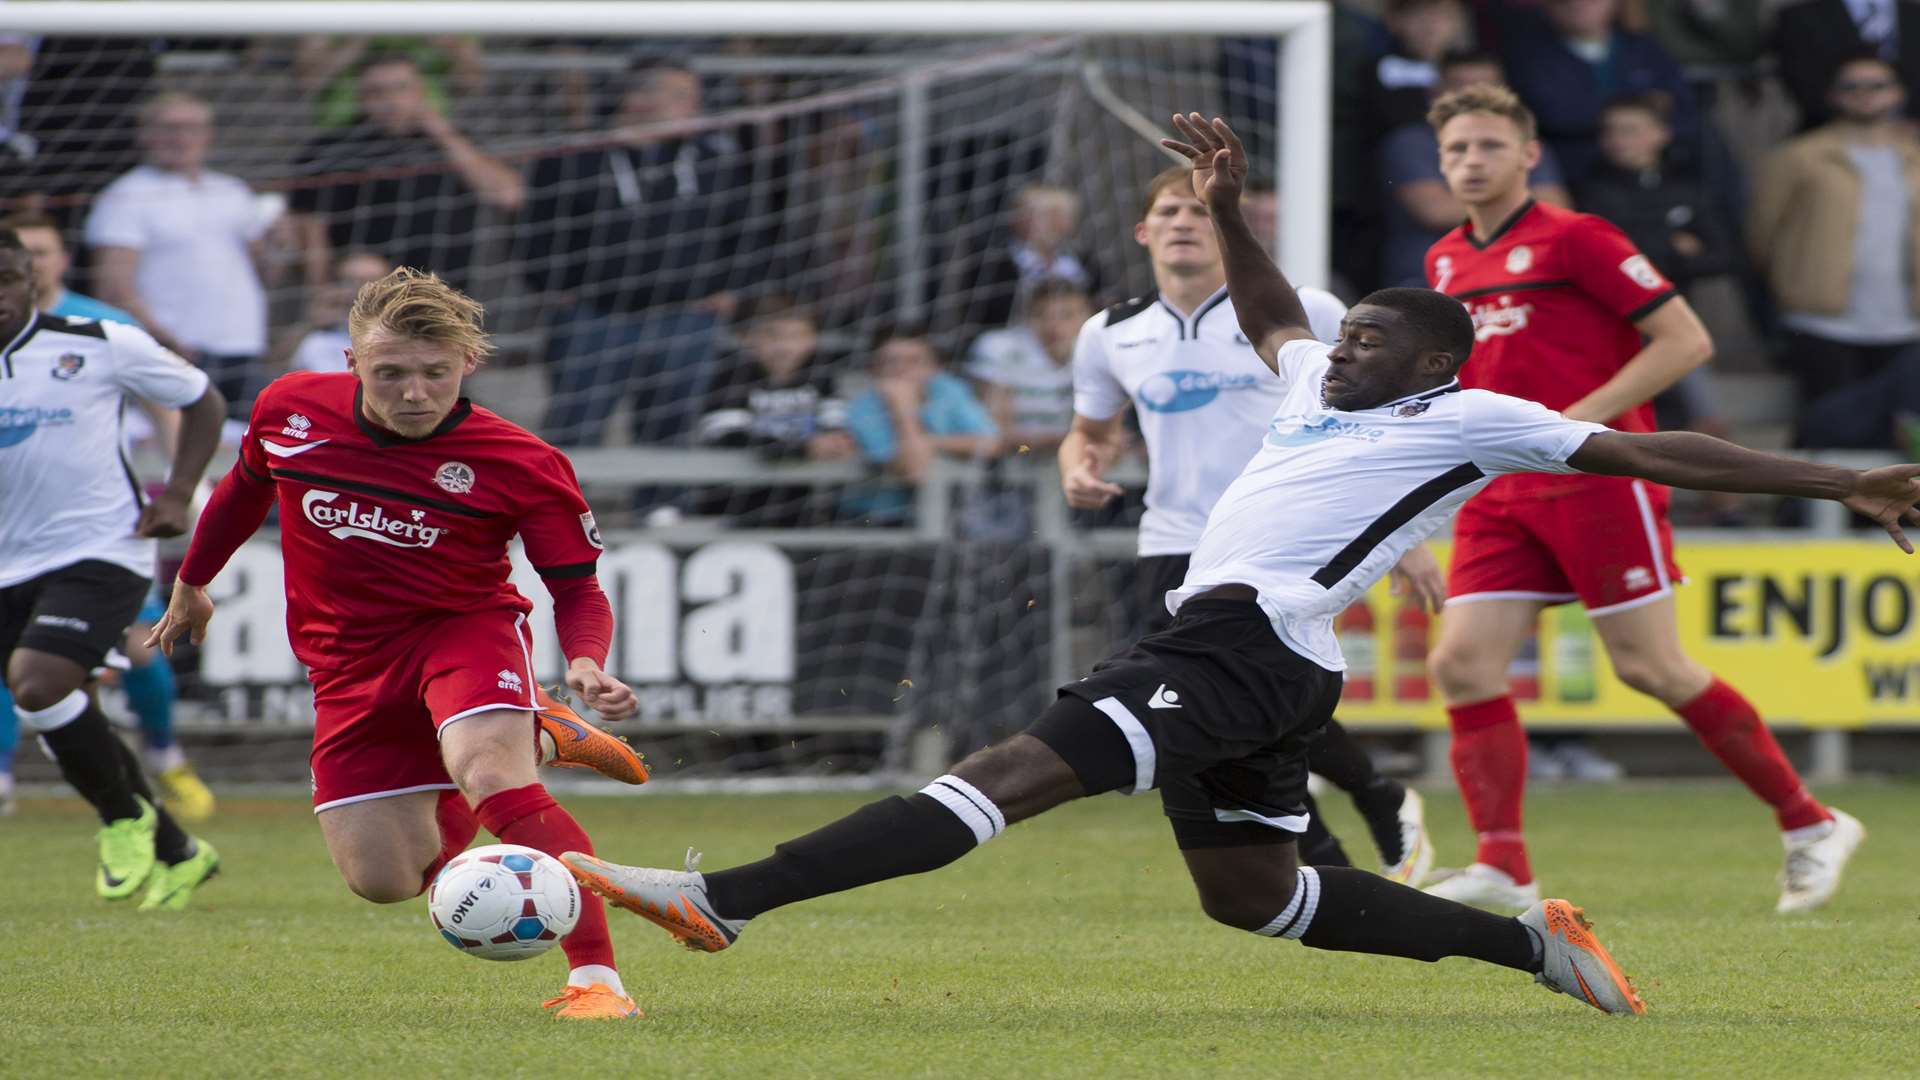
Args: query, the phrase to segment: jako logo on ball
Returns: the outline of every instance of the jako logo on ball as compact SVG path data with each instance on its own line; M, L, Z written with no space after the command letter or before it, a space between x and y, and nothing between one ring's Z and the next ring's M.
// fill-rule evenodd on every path
M1144 381L1137 392L1139 403L1153 412L1168 413L1186 411L1207 405L1223 392L1251 389L1258 382L1254 375L1222 372L1172 371L1157 374Z

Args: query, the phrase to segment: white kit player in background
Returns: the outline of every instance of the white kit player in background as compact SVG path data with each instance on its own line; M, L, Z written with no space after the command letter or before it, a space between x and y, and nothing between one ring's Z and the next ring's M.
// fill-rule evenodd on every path
M1137 597L1144 634L1164 629L1171 619L1165 597L1181 581L1215 502L1254 454L1289 384L1274 374L1241 332L1209 213L1193 192L1190 169L1176 165L1149 183L1133 237L1149 254L1156 289L1096 314L1083 325L1073 356L1073 426L1058 455L1068 504L1082 510L1102 508L1122 492L1102 475L1125 450L1124 412L1132 405L1147 449L1149 478L1138 536ZM1400 882L1418 882L1433 861L1419 794L1378 774L1367 753L1335 722L1313 755L1314 769L1354 798L1379 849L1382 873ZM1438 561L1419 548L1395 584L1413 591L1419 603L1436 611L1445 594ZM1297 293L1316 338L1330 344L1336 340L1347 307L1324 289L1302 288ZM1334 864L1350 861L1315 812L1302 851L1313 863Z
M148 884L141 910L179 910L219 865L213 846L189 837L156 801L132 752L113 734L87 687L92 674L135 619L149 588L157 553L155 538L177 536L187 528L190 500L218 441L225 401L206 376L133 325L58 317L37 311L33 259L14 229L0 229L0 450L0 652L21 723L34 731L67 780L92 806L102 822L96 892L105 899L123 899ZM122 419L128 397L182 410L173 467L165 490L147 503L124 456Z

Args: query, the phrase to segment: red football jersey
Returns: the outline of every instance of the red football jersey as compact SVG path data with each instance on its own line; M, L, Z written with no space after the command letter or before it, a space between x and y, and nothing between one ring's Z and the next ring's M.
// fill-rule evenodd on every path
M1483 243L1470 238L1470 225L1461 225L1437 241L1425 256L1429 285L1464 302L1473 318L1476 345L1460 376L1463 385L1529 399L1561 411L1613 378L1640 349L1643 341L1633 323L1678 294L1674 288L1618 228L1601 218L1530 201ZM1608 422L1619 431L1642 432L1656 430L1651 403L1642 403ZM1516 476L1502 478L1489 487L1542 489L1566 485L1565 478Z
M529 612L532 604L509 583L508 541L520 534L529 559L545 579L592 576L601 548L600 535L567 458L528 431L464 399L431 435L411 441L372 425L359 410L359 380L347 373L298 373L274 380L256 399L239 464L247 473L273 481L278 500L290 638L297 656L310 666L325 667L328 659L349 656L425 619L496 608Z

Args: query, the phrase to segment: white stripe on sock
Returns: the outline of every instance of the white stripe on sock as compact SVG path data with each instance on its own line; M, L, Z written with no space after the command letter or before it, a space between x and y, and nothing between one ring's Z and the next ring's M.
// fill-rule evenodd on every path
M1312 867L1302 867L1297 870L1298 878L1296 897L1304 897L1302 910L1292 926L1286 929L1282 936L1297 940L1308 930L1317 911L1320 898L1321 884L1316 870Z
M985 843L1005 829L1004 815L994 803L970 783L949 773L936 779L919 791L938 802L953 813L974 832L976 843Z
M1272 937L1280 935L1283 930L1287 928L1299 911L1304 899L1304 891L1298 885L1298 875L1295 890L1284 910L1265 926L1254 932L1261 935Z
M44 709L33 711L16 707L16 713L21 722L30 729L40 733L54 731L70 723L87 710L89 699L85 691L76 689L56 703Z

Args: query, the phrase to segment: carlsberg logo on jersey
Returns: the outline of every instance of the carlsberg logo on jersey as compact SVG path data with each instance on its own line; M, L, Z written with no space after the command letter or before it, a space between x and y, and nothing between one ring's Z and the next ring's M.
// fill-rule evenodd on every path
M359 537L396 547L427 549L432 547L447 530L422 524L426 512L419 510L410 510L410 520L389 517L385 508L377 505L365 510L356 499L343 507L333 505L341 496L337 493L314 489L307 492L302 498L302 509L308 520L337 538Z
M1143 382L1137 392L1136 397L1140 404L1151 411L1169 413L1191 410L1207 405L1223 392L1246 390L1256 386L1258 379L1252 374L1211 371L1180 370L1155 374Z
M1357 439L1369 442L1377 442L1387 434L1386 429L1340 419L1330 415L1317 420L1308 420L1304 414L1275 417L1265 438L1266 445L1277 447L1295 447L1335 438Z

